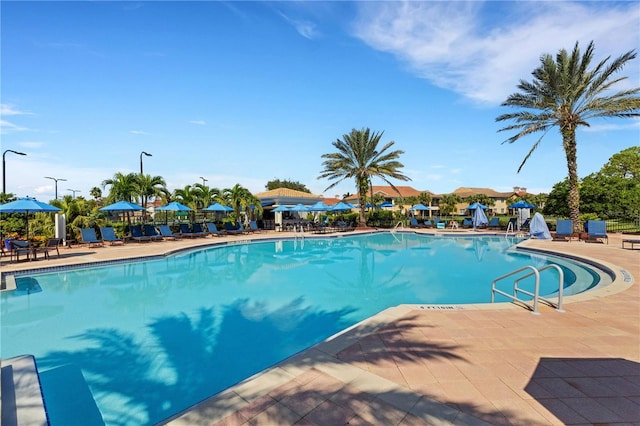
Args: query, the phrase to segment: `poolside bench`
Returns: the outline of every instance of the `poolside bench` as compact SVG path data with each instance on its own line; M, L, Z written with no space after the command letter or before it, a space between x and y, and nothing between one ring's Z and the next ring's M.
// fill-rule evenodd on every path
M622 242L622 246L623 250L625 248L625 244L629 244L631 245L631 249L633 250L635 245L640 245L640 239L623 239Z

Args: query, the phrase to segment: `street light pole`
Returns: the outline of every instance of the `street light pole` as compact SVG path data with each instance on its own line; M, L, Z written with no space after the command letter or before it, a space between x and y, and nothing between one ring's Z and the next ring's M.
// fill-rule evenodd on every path
M8 149L3 152L2 161L2 165L3 185L3 194L6 194L6 182L5 161L5 156L7 152L10 152L18 155L22 155L24 156L28 154L21 152L20 152L13 150Z
M203 182L203 186L205 186L205 185L208 180L208 179L203 178L205 177L200 177L200 180L201 178Z
M46 179L50 179L55 181L55 200L59 199L58 198L58 194L57 190L58 186L58 181L67 181L67 179L50 177L45 177Z
M143 174L143 161L142 159L143 155L147 156L151 156L153 155L144 151L142 151L140 155L140 173L141 177Z
M76 192L81 192L81 190L67 189L67 191L71 191L73 194L73 198L74 200L76 196Z

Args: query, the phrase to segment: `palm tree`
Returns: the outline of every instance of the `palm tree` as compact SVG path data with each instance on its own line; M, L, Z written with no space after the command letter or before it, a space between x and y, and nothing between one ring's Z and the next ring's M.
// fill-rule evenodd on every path
M137 179L138 175L134 173L125 174L118 172L114 174L113 178L104 180L102 183L103 188L110 186L109 193L105 201L107 204L122 200L132 202L137 192Z
M392 178L406 181L411 179L398 171L405 166L397 160L404 151L400 150L385 152L395 144L392 140L386 144L378 152L378 145L384 132L370 134L370 130L367 128L360 130L353 129L350 134L343 135L343 140L338 139L332 143L338 152L321 155L326 160L322 163L324 168L318 178L325 178L336 181L324 190L326 191L332 188L347 178L354 178L358 192L359 204L359 226L366 226L365 210L366 206L366 194L372 178L377 177L382 179L399 193L395 187L387 178Z
M148 201L149 197L159 197L166 192L166 182L161 176L141 175L138 174L136 180L136 193L140 196L141 206L146 209ZM146 214L146 210L145 209L143 212L143 221Z
M222 196L227 204L234 209L235 219L239 221L241 210L245 210L251 218L253 213L250 207L253 206L257 213L262 211L261 203L259 199L254 196L250 191L239 184L235 184L234 187L224 189Z
M196 195L194 189L191 185L187 185L181 189L175 189L173 194L173 198L178 201L185 205L186 205L195 210L197 208L196 199Z
M640 88L620 91L615 93L611 92L613 85L627 78L612 76L621 71L625 64L636 57L635 50L629 51L608 64L609 56L597 64L593 69L589 69L593 57L594 43L591 42L582 56L577 42L571 54L563 49L558 52L555 59L549 54L542 55L540 66L533 71L534 82L520 81L518 87L520 91L509 96L502 106L518 107L523 110L513 113L500 115L495 121L512 121L516 123L499 130L504 131L517 130L516 134L509 138L504 142L512 143L529 134L542 132L542 136L535 142L518 169L519 172L548 131L557 126L560 131L568 169L569 191L568 198L569 216L577 228L579 217L579 183L577 169L577 153L576 130L579 126L589 126L588 120L603 117L615 117L626 118L639 116L640 99L637 95Z
M222 192L220 189L213 187L209 187L200 183L196 183L193 187L192 192L195 198L196 203L199 208L205 208L214 203L215 202L222 202Z

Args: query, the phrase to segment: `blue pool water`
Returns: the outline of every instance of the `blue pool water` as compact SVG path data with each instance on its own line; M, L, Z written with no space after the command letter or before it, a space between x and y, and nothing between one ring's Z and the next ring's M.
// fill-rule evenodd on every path
M32 353L36 358L51 425L84 424L142 425L156 423L384 309L401 304L457 304L489 302L492 279L526 265L541 267L551 261L562 266L565 273L565 294L580 292L598 283L598 274L563 259L516 253L508 248L515 242L501 237L444 237L399 233L379 233L363 236L258 242L199 249L156 260L123 263L27 276L17 276L18 290L1 294L1 354L3 358ZM552 269L542 281L541 295L557 292L558 278Z

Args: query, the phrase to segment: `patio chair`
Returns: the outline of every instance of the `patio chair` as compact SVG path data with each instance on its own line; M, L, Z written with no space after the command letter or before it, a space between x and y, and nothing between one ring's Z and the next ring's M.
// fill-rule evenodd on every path
M472 228L473 226L473 220L470 218L464 218L462 223L462 227L465 228Z
M552 241L568 241L570 242L573 235L573 220L557 220L556 227L556 231L553 236Z
M152 238L143 234L143 230L142 225L132 225L130 227L131 239L138 242L148 242L152 240Z
M158 227L160 234L163 238L168 239L176 240L181 238L181 234L174 234L171 230L170 226L168 225L159 225Z
M419 224L419 223L415 217L411 217L410 220L410 227L413 228L422 228L423 226Z
M145 224L143 227L144 235L149 238L153 241L161 241L163 238L157 231L155 226L150 224Z
M180 226L180 235L184 237L191 238L193 238L202 237L203 235L195 233L193 231L187 223L182 223L178 226Z
M432 224L431 220L425 220L423 226L426 228L432 228L433 226L433 222Z
M94 228L83 228L79 231L81 231L81 244L86 244L90 247L104 246L103 240L97 237L96 232Z
M603 220L589 220L587 223L587 230L588 234L586 242L603 242L605 239L608 245L608 236L606 232L606 222Z
M528 231L530 226L530 218L527 218L521 225L520 230L523 230Z
M209 232L203 229L203 227L201 223L193 223L193 226L192 233L198 236L205 237L209 235Z
M263 231L262 230L258 228L257 223L254 219L253 221L250 221L249 225L249 229L251 232L255 232L259 233Z
M510 218L505 229L506 229L507 232L511 231L514 232L517 230L517 218Z
M500 222L498 217L493 217L490 221L487 227L489 228L487 229L500 229Z
M115 234L114 228L112 227L102 227L100 228L100 232L103 242L107 242L111 245L122 244L124 244L124 239L118 238Z
M44 246L40 247L35 247L33 255L35 260L37 253L43 253L45 259L50 259L50 252L55 251L58 258L60 255L59 250L59 246L62 242L62 239L58 238L50 238Z
M33 253L34 249L29 241L19 240L4 240L8 241L10 253L10 261L13 261L14 256L17 263L20 259L20 255L25 253L27 261L31 259L30 257Z
M212 222L206 222L205 224L207 228L207 230L210 235L221 236L223 235L223 232L217 229L217 226Z
M240 234L244 233L244 231L238 228L236 222L236 227L235 227L229 222L225 222L224 224L225 228L225 232L231 234Z

